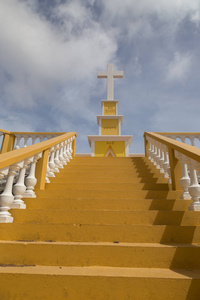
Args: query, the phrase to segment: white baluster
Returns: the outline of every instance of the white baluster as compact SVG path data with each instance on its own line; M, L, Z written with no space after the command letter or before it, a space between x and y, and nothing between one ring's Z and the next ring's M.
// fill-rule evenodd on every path
M68 139L67 142L67 153L69 161L70 161L71 156L70 147L70 139Z
M0 179L1 179L8 175L9 167L7 167L0 170Z
M48 163L47 166L47 170L45 179L45 183L50 183L50 179L48 177L48 173L50 169L48 166Z
M159 148L160 153L160 157L159 161L160 167L160 171L158 171L162 174L166 173L165 172L163 167L164 163L164 155L163 146L164 145L160 144L160 150Z
M32 135L34 136L31 136L32 141L32 145L36 143L35 142L38 137L36 135Z
M65 160L63 153L64 155L64 144L63 141L60 145L59 159L63 165L67 165L66 160L66 158Z
M10 209L14 199L14 197L12 193L13 181L17 171L23 166L23 162L19 162L10 166L6 183L5 188L3 192L0 196L0 223L11 223L13 222L13 218L9 212L7 211L10 210Z
M13 187L14 200L12 205L11 208L20 209L25 209L26 207L26 205L22 199L23 196L26 190L26 187L24 183L25 181L25 173L28 166L32 161L33 163L33 157L30 158L26 159L25 160L23 166L20 171L18 180L16 184Z
M64 141L63 154L63 156L65 160L66 163L66 165L69 160L67 154L67 141Z
M29 138L31 137L27 135L25 135L24 138L24 146L22 147L27 147L27 143Z
M47 169L46 174L45 183L50 183L50 181L48 177L55 177L54 173L51 171L49 163L50 159L50 152L48 156Z
M65 150L64 150L66 161L69 162L70 161L68 151L68 140L66 140L65 143Z
M20 145L20 141L22 137L23 136L18 135L16 135L16 144L14 148L15 150L20 148L19 143Z
M72 146L73 137L71 137L70 140L69 153L70 151L70 159L72 159L72 155L73 151Z
M49 165L51 172L55 173L59 173L59 169L57 167L55 163L55 147L52 147L51 150L51 154L50 158Z
M162 166L164 162L163 153L161 147L162 149L162 144L158 142L157 143L157 164L158 164L156 168L160 170L159 171L160 173L164 173L163 167Z
M182 143L185 143L185 140L186 136L182 135L178 136L180 137Z
M63 168L63 166L60 160L59 159L59 150L60 146L58 145L56 145L56 150L54 162L56 164L57 168Z
M149 137L147 135L146 139L148 142L149 147L147 151L148 153L148 158L151 162L151 141Z
M154 159L155 157L155 163L156 169L160 169L159 160L159 153L158 142L155 143L156 147L155 146L156 149L155 154Z
M163 176L165 178L170 178L170 168L168 155L167 151L167 147L165 145L164 147L164 151L163 149L164 155L164 159L163 168L165 172ZM170 183L169 181L168 183Z
M181 166L182 176L180 180L180 184L183 190L183 192L181 196L180 195L180 199L189 200L191 199L191 197L189 193L188 189L190 186L191 181L188 174L188 168L186 162L185 164L186 158L186 157L180 153L178 152L176 152L176 156L179 160L181 162Z
M31 164L30 171L28 176L25 180L26 188L26 190L23 197L26 198L36 198L35 191L34 193L34 188L37 182L37 180L35 176L35 171L37 160L43 155L40 153L36 155L35 155L32 163Z
M151 143L151 148L149 154L150 152L150 160L153 164L154 162L154 151L155 147L153 139L150 139Z
M190 174L191 184L189 188L188 187L189 193L193 201L189 207L189 210L192 211L200 211L200 204L199 200L200 196L200 186L198 182L197 172L194 167L196 163L194 161L190 160L189 162L189 166Z
M42 135L40 136L39 137L40 142L44 141L45 136Z
M194 139L195 141L195 136L190 136L187 138L189 138L192 146L195 146Z

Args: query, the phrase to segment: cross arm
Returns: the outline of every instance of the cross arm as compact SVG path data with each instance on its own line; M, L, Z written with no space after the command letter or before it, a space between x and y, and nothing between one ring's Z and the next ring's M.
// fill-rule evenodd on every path
M107 78L107 72L103 71L99 71L97 74L97 78Z
M113 72L113 77L116 78L123 78L123 71L115 71L117 72Z

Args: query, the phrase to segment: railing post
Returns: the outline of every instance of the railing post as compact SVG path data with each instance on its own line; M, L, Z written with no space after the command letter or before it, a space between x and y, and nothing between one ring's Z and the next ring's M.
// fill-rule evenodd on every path
M75 157L76 145L76 137L74 137L72 144L73 153L72 154L73 159Z
M1 154L8 152L13 150L15 139L15 135L6 133L5 132L4 136L1 149Z
M45 184L47 168L48 159L49 153L49 149L43 151L42 156L38 161L36 165L36 171L35 176L37 180L36 186L34 186L38 189L43 190L45 189Z
M180 184L180 180L182 176L181 167L181 165L179 161L175 156L175 150L170 147L168 147L168 151L169 161L171 177L172 190L182 190L182 188Z

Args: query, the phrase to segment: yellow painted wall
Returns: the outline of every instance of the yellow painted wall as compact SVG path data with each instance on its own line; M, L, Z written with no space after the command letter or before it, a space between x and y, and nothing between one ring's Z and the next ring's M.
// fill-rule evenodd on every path
M117 157L124 157L125 155L125 142L121 141L109 141L111 142L107 141L96 141L95 144L95 157L104 157L107 152L109 147L111 146L113 150Z
M101 122L101 135L117 135L119 134L118 125L118 119L102 119Z
M104 102L104 115L116 115L116 102L112 103L114 102Z

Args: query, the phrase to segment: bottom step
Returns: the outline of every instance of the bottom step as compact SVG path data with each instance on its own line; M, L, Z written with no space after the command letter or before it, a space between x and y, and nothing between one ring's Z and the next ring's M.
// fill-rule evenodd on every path
M113 299L118 300L128 299L141 300L159 300L172 299L181 300L186 299L191 300L195 300L199 299L200 291L200 270L193 271L178 269L180 270L158 269L136 268L86 267L48 267L40 266L10 267L0 267L0 280L1 284L0 295L0 300L15 299L27 299L31 300L40 299L71 299L88 300L90 299L105 300Z

